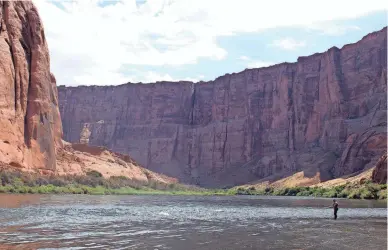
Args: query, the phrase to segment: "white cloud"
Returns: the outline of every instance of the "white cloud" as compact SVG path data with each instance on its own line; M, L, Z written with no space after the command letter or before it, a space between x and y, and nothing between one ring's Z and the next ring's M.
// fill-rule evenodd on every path
M244 56L240 56L239 59L242 60L246 61L250 60L249 57L242 55Z
M107 72L102 74L100 78L96 78L93 74L81 74L73 79L80 85L115 85L129 82L136 83L142 82L143 83L151 83L161 81L169 81L173 82L184 81L198 82L201 77L202 76L198 76L198 78L192 78L188 77L181 79L174 78L170 75L165 73L158 73L151 71L141 71L136 74L128 76L123 76L122 74L116 73Z
M319 2L308 0L291 1L279 0L267 1L245 0L243 4L236 0L150 0L143 4L137 5L135 0L110 1L110 5L102 6L100 0L86 0L60 1L64 9L59 8L51 2L46 0L33 0L37 6L44 23L51 55L52 69L58 80L58 84L74 85L81 84L120 84L131 77L118 71L124 65L150 65L155 66L196 64L200 58L216 60L222 60L227 56L227 52L217 44L217 39L221 36L231 36L243 32L256 32L279 27L310 27L315 23L330 23L336 20L343 20L363 16L374 11L386 10L385 0L374 0L354 2L328 0ZM146 70L142 76L144 81L152 78Z
M292 38L286 38L282 39L273 41L270 45L271 46L277 47L286 50L294 50L298 48L304 47L306 46L306 42L304 41L298 41Z
M258 60L251 59L250 57L243 55L244 56L240 56L238 59L244 62L245 67L250 68L258 68L270 66L276 64L273 62Z
M315 24L308 26L308 29L320 31L322 35L336 36L343 35L349 31L361 30L360 29L360 27L353 25L339 25L332 22L330 23L321 23Z
M181 79L176 79L172 77L168 74L160 74L150 71L149 71L145 74L144 75L144 79L146 79L142 81L145 83L150 83L160 81L175 81L173 82L180 81L185 81L198 82L199 80L195 78L191 78L189 77ZM140 82L143 80L138 79L136 80L132 80L132 82ZM197 77L200 78L200 77L201 76Z
M272 62L262 61L258 60L260 61L252 61L249 63L248 63L247 67L250 68L257 68L266 67L276 64Z

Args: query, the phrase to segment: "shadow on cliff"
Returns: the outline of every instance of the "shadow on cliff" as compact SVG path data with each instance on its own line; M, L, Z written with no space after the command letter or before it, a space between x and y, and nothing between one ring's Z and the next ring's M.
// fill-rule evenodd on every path
M289 166L275 164L270 166L263 164L260 158L254 159L248 164L228 168L224 171L216 173L214 175L201 179L200 186L213 187L220 187L228 188L241 185L250 184L270 184L279 183L279 185L290 184L288 185L308 186L331 180L335 177L333 173L333 168L336 162L339 158L334 152L322 153L315 152L310 154L310 158L309 160L302 156L295 157L295 170L291 170Z
M349 174L339 176L335 176L334 171L334 165L342 159L333 152L329 152L319 156L317 161L312 164L309 161L307 167L302 164L298 164L299 168L293 172L282 171L263 178L258 174L257 170L261 168L262 166L256 163L244 169L237 169L232 172L229 172L228 175L235 180L234 186L245 185L261 185L259 184L275 186L309 186L333 180L333 183L343 183L354 180L361 180L365 178L372 178L373 181L379 183L386 183L387 174L386 167L386 151L380 158L376 165L368 166L366 164L364 168ZM247 174L252 179L245 183L243 179Z

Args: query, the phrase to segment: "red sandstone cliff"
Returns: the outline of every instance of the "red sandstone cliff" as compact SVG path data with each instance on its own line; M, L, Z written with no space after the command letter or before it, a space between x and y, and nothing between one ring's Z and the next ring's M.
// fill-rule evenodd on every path
M143 168L128 156L117 154L100 147L90 147L85 145L62 143L62 125L58 107L58 96L55 78L50 72L50 63L48 47L46 41L42 22L39 17L36 7L29 1L0 1L0 167L15 168L25 171L36 171L42 173L52 173L61 175L74 174L82 174L91 170L97 170L106 177L115 176L124 176L146 183L151 180L166 183L176 183L176 179L154 173Z
M340 49L334 47L325 52L298 58L297 63L284 63L265 68L253 69L220 77L213 81L194 84L189 82L162 82L151 84L126 84L118 86L59 87L59 101L65 139L69 141L76 141L84 123L91 123L90 144L102 145L119 152L129 154L147 168L173 176L187 182L208 186L236 185L271 176L284 176L303 170L305 174L313 176L318 172L322 181L356 172L373 166L386 149L387 28L370 34L357 43L347 45Z
M57 90L54 76L50 72L50 62L48 49L41 20L34 5L28 1L0 1L0 133L0 161L18 167L54 170L56 168L55 149L61 147L62 127L58 107Z

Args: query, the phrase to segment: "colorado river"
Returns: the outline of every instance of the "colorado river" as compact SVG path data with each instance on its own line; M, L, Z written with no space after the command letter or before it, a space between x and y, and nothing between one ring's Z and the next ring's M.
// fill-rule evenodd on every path
M339 217L336 221L332 219L331 199L288 197L232 196L101 196L75 195L16 195L0 194L0 249L179 249L315 249L387 249L387 212L386 201L338 200L340 208L338 213Z

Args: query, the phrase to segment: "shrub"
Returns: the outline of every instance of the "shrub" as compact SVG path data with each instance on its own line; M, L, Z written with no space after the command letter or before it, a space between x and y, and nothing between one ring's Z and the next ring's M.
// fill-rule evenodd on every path
M42 177L38 177L35 182L37 184L35 185L41 186L50 184L49 183L49 181Z
M7 172L3 171L2 171L0 173L1 174L0 179L0 183L3 187L4 186L11 183L12 181L11 177Z
M277 188L279 189L275 189L273 193L273 195L278 196L283 196L287 194L289 190L289 188Z
M258 195L266 195L267 193L264 188L260 188L260 189L255 190L253 194Z
M89 171L85 174L90 177L99 178L103 177L103 175L99 172L95 170L90 170L92 171Z
M311 189L312 193L312 196L318 197L322 197L323 195L326 191L326 189L319 187L315 187Z
M236 195L247 195L250 193L247 191L248 190L241 187L240 186L237 190Z
M311 191L305 190L303 191L301 191L296 194L296 196L310 196L311 195Z
M36 185L34 176L30 174L24 174L26 175L22 175L20 178L22 181L23 185L25 185L31 187Z
M356 189L356 190L351 191L347 198L352 199L360 199L360 190Z
M331 189L333 190L329 190L323 193L322 196L328 198L333 198L337 197L337 193L335 189Z
M0 173L1 185L5 186L9 184L12 184L15 178L20 178L21 174L21 173L17 171L13 171L1 170Z
M59 177L55 177L55 176L49 179L49 183L55 186L57 186L62 187L67 185L68 183L67 181Z
M377 198L377 197L376 193L373 192L367 188L362 188L360 191L360 198L363 199L373 199Z
M104 179L102 178L97 177L93 177L86 175L88 176L76 176L75 178L75 182L79 184L94 187L105 184L104 183Z
M17 177L15 178L13 178L12 183L13 186L18 187L23 186L24 183L23 182L21 178Z
M273 193L274 190L273 187L266 187L264 191L265 191L266 194L270 194Z
M338 195L340 193L345 189L346 185L342 185L334 187L335 190Z
M296 196L298 192L299 193L301 190L301 188L297 187L291 187L293 188L289 188L287 193L286 194L286 195L291 196Z
M108 188L112 188L131 187L137 189L138 189L141 187L146 185L147 184L141 181L130 179L124 176L112 176L108 179L104 179L104 186Z
M350 194L351 191L350 190L346 188L347 189L343 189L337 196L339 198L348 198Z
M379 199L387 199L387 190L385 189L381 190L380 190L377 195Z
M28 187L24 186L19 186L17 187L16 187L14 192L17 193L21 193L23 194L28 193Z
M376 193L381 190L381 185L375 183L371 183L371 184L366 185L366 187L369 191L373 192L377 192Z
M106 190L105 189L105 188L101 186L98 186L94 188L89 188L88 191L89 194L100 195L104 195Z

